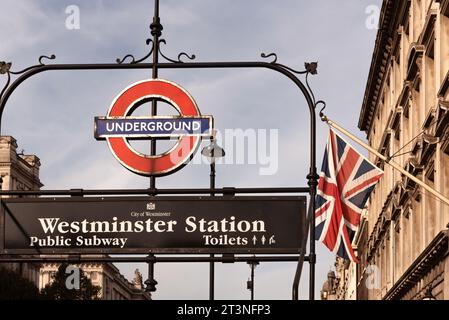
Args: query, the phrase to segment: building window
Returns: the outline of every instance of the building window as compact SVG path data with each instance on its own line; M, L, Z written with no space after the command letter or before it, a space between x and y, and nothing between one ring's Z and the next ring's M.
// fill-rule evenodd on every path
M415 0L413 3L413 17L414 15L413 24L413 37L416 41L417 40L420 34L420 30L422 29L422 5L421 0Z
M440 186L441 184L442 190L446 195L449 190L449 154L445 152L441 153L441 162L440 166L441 174L441 178L442 180ZM449 210L446 209L447 207L445 209L441 210L443 221L448 221L449 217Z
M399 229L400 231L399 225L399 221L395 222L394 243L394 251L393 249L394 255L393 254L394 262L394 279L399 279L401 272L400 267L401 269L401 247L400 236Z
M441 150L443 151L444 156L449 156L449 132L448 132L446 133L445 133L441 142L442 142Z
M426 213L425 217L426 221L426 229L427 235L426 240L426 244L432 240L436 234L436 230L437 230L436 226L437 220L436 222L437 213L436 215L437 205L437 201L433 195L426 191L424 191L426 207ZM434 160L430 160L428 165L428 169L425 174L425 182L432 187L434 187Z
M392 112L390 127L392 131L392 136L393 134L394 138L392 141L392 152L395 153L401 148L400 140L401 136L401 120L402 108L400 107L398 108Z
M404 107L403 108L403 113L404 117L408 120L409 118L410 102L410 101L408 98L407 101Z
M393 259L391 253L392 252L391 247L390 231L390 227L387 227L386 234L386 256L387 262L385 271L384 271L386 275L386 279L387 291L389 288L390 283L391 285L391 261L393 261Z
M407 13L405 15L405 19L403 28L408 40L408 37L410 33L410 8L409 8Z
M441 15L443 16L440 16L441 23L441 27L440 38L439 40L441 49L440 50L441 54L440 59L441 66L440 71L440 79L444 79L449 68L449 17L447 16ZM449 12L449 3L447 6Z
M412 127L413 130L412 135L414 136L418 134L421 130L422 124L421 118L422 118L421 114L420 95L420 88L421 86L420 81L418 81L412 91L412 105L411 109Z
M426 179L431 182L434 183L435 172L434 165L434 161L433 161L426 167L428 168L426 172Z
M446 0L447 1L442 0L440 5L442 6L441 9L442 14L447 17L449 17L449 2Z
M425 109L426 114L430 109L435 107L435 99L437 95L436 85L435 70L434 49L435 45L434 36L434 32L430 37L429 43L427 49L425 53L425 71L426 76L425 85Z

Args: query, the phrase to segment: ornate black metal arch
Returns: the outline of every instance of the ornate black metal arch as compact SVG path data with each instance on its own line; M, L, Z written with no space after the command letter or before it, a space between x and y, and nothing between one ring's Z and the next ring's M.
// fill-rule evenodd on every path
M163 28L160 22L159 13L159 0L155 0L155 14L150 28L153 39L147 39L146 44L151 46L150 51L144 57L137 59L130 53L112 63L88 64L46 64L43 60L55 60L55 55L39 57L38 64L31 66L19 71L12 71L12 63L0 62L0 75L6 75L6 82L0 93L0 134L2 129L2 119L7 102L19 85L29 78L37 74L48 71L65 70L93 70L152 69L152 78L158 78L158 69L197 69L226 68L265 68L281 73L292 81L302 93L308 106L310 118L310 165L307 177L308 187L288 188L224 188L194 189L157 189L155 183L156 177L150 177L151 181L150 188L146 189L106 190L94 190L72 189L68 190L0 191L0 195L14 195L18 196L37 195L59 195L80 196L98 194L104 195L119 194L146 194L150 195L165 194L203 194L212 193L216 194L257 193L308 193L310 197L307 220L306 233L301 244L301 250L299 256L295 257L287 256L257 257L257 261L298 261L292 289L292 299L297 300L299 295L298 290L304 261L308 261L310 266L309 279L309 299L314 300L316 255L315 251L315 198L318 181L316 165L316 106L325 102L316 100L308 81L309 75L317 74L317 62L305 63L305 70L297 70L277 62L278 56L274 53L262 53L261 57L272 61L196 62L191 62L197 57L183 52L179 53L176 59L167 57L161 50L161 44L167 44L166 40L160 38ZM145 283L151 288L157 283L154 279L153 274L154 262L205 262L254 261L255 257L239 257L191 258L179 257L167 258L150 255L145 258L98 258L92 259L80 257L67 257L64 261L79 262L95 261L138 262L148 262L150 267L149 272L149 278ZM62 261L56 258L29 257L27 261ZM2 257L1 261L26 261L22 258ZM157 101L152 100L152 116L157 114ZM156 139L151 140L151 154L155 155L156 145ZM305 75L305 82L299 79L297 75ZM159 62L159 55L163 57L167 62ZM309 240L309 252L306 256L308 238ZM144 62L151 57L152 63ZM186 62L183 58L191 61Z

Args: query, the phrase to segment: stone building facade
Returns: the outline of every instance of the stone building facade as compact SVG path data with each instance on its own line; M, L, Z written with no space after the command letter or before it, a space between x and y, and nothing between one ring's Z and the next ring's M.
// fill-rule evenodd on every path
M329 271L327 275L327 279L326 280L323 284L322 288L320 292L320 296L321 300L337 300L337 290L338 284L335 272L333 271Z
M329 271L328 274L327 279L323 285L321 292L321 300L356 300L357 296L356 281L356 274L357 268L356 264L350 263L350 261L337 257L335 264L335 271Z
M18 148L17 142L12 136L0 136L0 173L1 181L0 185L2 190L35 190L40 189L43 185L39 179L39 175L40 161L38 157L34 155L25 155L23 150L18 152L17 148ZM38 286L39 282L39 276L40 264L20 263L1 263L0 265L15 271Z
M142 276L137 268L135 271L133 281L129 282L112 263L84 263L79 266L83 271L87 277L91 280L93 284L100 287L99 299L106 300L151 300L151 293L145 291L143 285ZM59 264L55 263L44 263L40 270L39 285L39 289L43 288L48 284L52 282L52 277L58 270Z
M443 194L449 196L449 0L384 0L381 12L380 23L359 122L359 128L366 133L370 145L399 164L408 171ZM422 299L428 289L436 299L449 299L449 272L448 239L449 207L371 154L370 159L386 172L370 197L368 213L361 225L355 245L360 259L356 274L358 299ZM376 284L367 288L367 281Z

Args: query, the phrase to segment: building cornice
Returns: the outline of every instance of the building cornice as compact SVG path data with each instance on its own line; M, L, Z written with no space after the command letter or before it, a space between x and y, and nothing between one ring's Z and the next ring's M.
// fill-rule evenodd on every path
M383 300L401 300L407 292L422 279L422 277L430 271L444 257L448 254L448 230L444 230L437 234L437 235L427 247L396 282L383 298Z
M384 0L380 16L379 29L376 40L369 74L358 124L360 130L365 131L368 136L373 124L373 120L377 110L386 78L389 64L393 55L397 54L402 32L400 26L407 26L409 17L408 12L411 4L411 0L400 1ZM413 81L416 85L416 79L419 78L419 67L422 57L426 50L431 50L431 41L433 37L435 23L437 19L438 11L432 7L432 2L427 11L427 17L417 43L412 44L407 59L407 72L406 81ZM442 14L449 16L449 0L436 0L439 5ZM444 96L449 88L449 73L448 73L440 89L439 95Z
M394 42L394 39L397 39L397 32L399 23L404 21L405 14L400 13L408 11L404 8L410 5L410 0L404 1L384 0L382 6L379 24L379 28L376 39L366 88L358 125L360 129L368 133L372 125L372 120L375 114L383 85L386 75L387 67L390 60Z

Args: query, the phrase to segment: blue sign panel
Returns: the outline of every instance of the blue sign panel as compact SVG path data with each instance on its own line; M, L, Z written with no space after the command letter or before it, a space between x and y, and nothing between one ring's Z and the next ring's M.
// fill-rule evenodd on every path
M123 117L118 118L98 117L95 118L95 139L103 139L107 137L133 137L137 138L142 137L169 137L186 135L205 136L211 136L212 132L212 116L190 117L159 117Z

